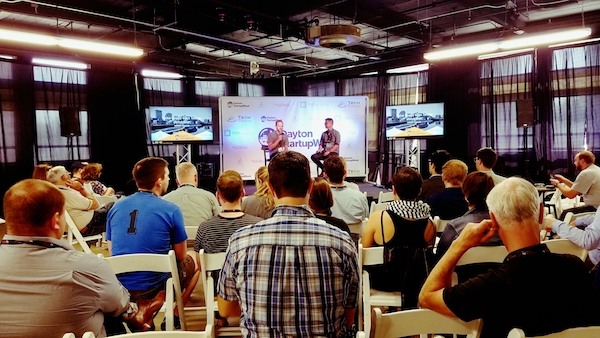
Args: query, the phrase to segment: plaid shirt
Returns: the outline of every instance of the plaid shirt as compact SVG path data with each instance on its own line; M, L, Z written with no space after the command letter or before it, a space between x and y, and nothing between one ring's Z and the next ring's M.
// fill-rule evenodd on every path
M340 334L344 321L345 309L357 308L359 277L356 248L350 236L345 232L316 218L305 205L301 206L282 205L275 208L273 218L240 229L232 235L218 285L218 295L225 300L239 302L242 310L240 325L245 337L319 336L336 337Z

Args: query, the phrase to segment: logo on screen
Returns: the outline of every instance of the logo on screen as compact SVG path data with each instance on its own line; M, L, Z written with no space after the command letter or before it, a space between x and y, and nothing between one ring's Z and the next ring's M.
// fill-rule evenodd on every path
M340 108L345 108L346 106L347 105L343 102L340 102L337 106Z
M266 122L267 121L267 117L265 116L261 116L261 122Z
M234 116L230 116L227 120L229 122L236 122L236 118Z
M232 108L233 107L233 103L234 102L230 101L227 103L228 108Z
M258 139L259 143L263 146L267 146L268 144L268 135L275 130L271 128L263 128L259 133L258 135Z

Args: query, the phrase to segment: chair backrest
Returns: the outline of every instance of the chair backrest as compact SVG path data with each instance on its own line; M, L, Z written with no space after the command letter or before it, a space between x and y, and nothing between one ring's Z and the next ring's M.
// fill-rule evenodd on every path
M104 258L106 262L110 265L116 275L124 273L145 271L154 272L170 273L171 275L167 282L166 292L167 294L165 304L167 308L166 315L166 324L167 330L173 330L174 324L174 310L173 303L176 302L178 309L183 309L182 292L179 279L178 268L175 253L172 249L166 255L162 254L131 254L108 257ZM186 329L185 317L182 310L179 312L182 329Z
M111 202L115 202L118 200L117 196L113 195L109 196L97 195L98 194L94 195L94 196L100 205L103 206Z
M360 222L353 224L348 224L349 229L352 234L356 234L360 236L361 238L364 231L364 229L368 220L369 219L366 219L361 222Z
M446 226L450 221L451 220L442 220L439 216L435 216L433 220L433 222L436 228L436 233L442 233L444 230Z
M84 237L79 230L67 211L64 212L67 225L67 239L68 243L72 245L72 244L77 243L81 246L82 250L86 253L93 254L93 253L86 241L96 241L100 244L104 236L101 234L93 235Z
M577 213L569 212L565 215L564 222L568 224L569 224L574 221L578 218L587 216L592 215L596 215L596 212L587 212Z
M185 226L185 230L189 241L195 241L197 234L199 226Z
M580 327L567 329L560 332L550 334L542 336L534 336L537 338L581 338L600 337L600 326L591 326L589 327ZM532 336L526 336L523 330L518 328L514 328L508 333L508 338L526 338Z
M112 336L112 337L125 338L134 337L132 338L141 337L164 338L190 337L189 338L195 337L198 338L213 338L214 334L213 325L207 325L205 331L154 331L142 332L130 333ZM91 332L86 332L81 338L95 338L95 335ZM63 338L76 338L71 332L70 336L65 335Z
M578 246L569 240L567 239L550 239L552 240L543 241L542 243L547 245L550 251L554 253L565 254L570 254L574 255L578 257L585 262L588 254L587 250L583 248Z
M382 210L386 210L386 208L388 203L376 203L373 201L372 200L370 207L370 214L371 215L372 215L374 211ZM370 216L369 217L370 218L372 216Z
M394 196L393 192L388 192L380 191L379 194L378 199L378 203L382 203L389 202L394 200Z
M556 211L556 215L559 216L561 215L563 210L561 202L562 200L562 192L558 189L556 189L553 194L548 204L553 205L554 205L555 211Z
M480 334L483 321L480 318L469 322L465 322L455 317L449 317L427 309L406 310L397 312L383 314L379 308L373 309L375 319L374 334L374 338L392 338L425 334L456 334L467 335L468 338L478 338Z
M506 247L502 245L498 246L479 246L473 247L466 251L456 264L457 267L462 266L473 264L484 263L502 263L508 254ZM453 271L452 280L452 285L458 284L458 275Z
M204 287L207 318L207 325L212 325L215 321L214 311L218 309L216 302L214 300L215 295L214 282L211 272L216 271L221 269L226 257L226 252L207 254L202 248L199 253L201 272L201 276Z

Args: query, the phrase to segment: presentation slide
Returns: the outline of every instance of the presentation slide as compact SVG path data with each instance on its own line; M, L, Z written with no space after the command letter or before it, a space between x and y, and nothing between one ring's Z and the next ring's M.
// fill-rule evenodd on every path
M187 142L192 143L200 141L213 141L212 108L208 107L182 107L160 106L149 106L151 133L151 142L174 142L172 143Z
M444 103L422 103L424 104L412 105L386 106L386 138L417 138L438 137L444 135Z
M348 177L363 177L367 175L367 133L366 124L367 118L368 98L364 96L347 97L220 97L219 102L219 112L221 131L221 170L237 170L245 180L254 180L256 170L265 163L265 154L262 148L267 145L267 138L270 132L275 131L275 120L282 120L289 142L289 149L303 154L310 160L312 177L317 175L316 166L309 157L317 151L322 133L326 130L324 123L326 118L332 118L334 122L333 128L341 133L339 156L346 158Z

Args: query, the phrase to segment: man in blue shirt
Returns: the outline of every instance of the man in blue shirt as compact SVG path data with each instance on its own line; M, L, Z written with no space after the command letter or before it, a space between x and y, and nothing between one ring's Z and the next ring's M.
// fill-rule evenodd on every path
M109 212L107 220L107 238L110 252L112 256L140 253L167 254L169 250L173 249L177 258L183 300L185 304L199 278L199 270L194 255L187 254L187 239L182 212L178 206L159 197L167 191L169 183L169 176L168 163L162 158L150 157L141 160L134 165L133 174L139 192L118 201ZM120 275L119 280L130 292L133 299L146 299L151 298L165 288L165 283L168 277L168 273L144 272L137 272Z
M293 151L288 151L275 156L269 164L269 186L274 195L276 207L271 218L238 230L232 235L218 285L218 303L221 316L228 317L241 314L240 325L244 337L291 336L318 336L337 337L352 326L358 299L358 288L359 278L356 248L352 239L347 233L315 217L307 205L309 194L312 184L308 159L301 154Z

